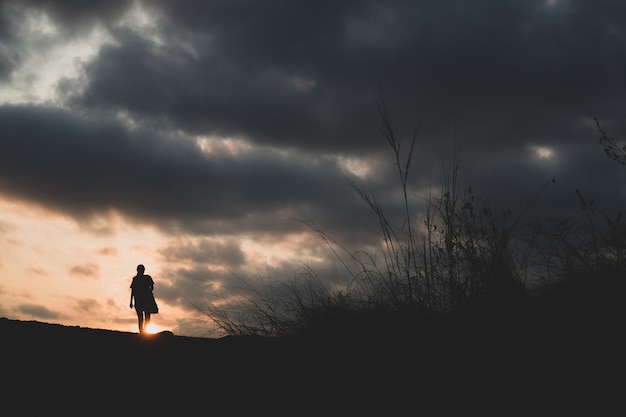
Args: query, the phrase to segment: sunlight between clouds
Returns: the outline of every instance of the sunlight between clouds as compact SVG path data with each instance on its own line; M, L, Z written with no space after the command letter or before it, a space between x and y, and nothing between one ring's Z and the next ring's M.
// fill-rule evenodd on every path
M533 146L532 149L535 159L540 160L546 161L555 159L556 155L553 149L549 147L545 146Z
M195 139L198 147L203 153L207 155L218 156L223 155L238 156L252 152L254 147L249 141L242 139L213 136L200 136Z
M346 156L339 155L337 156L332 156L331 159L334 159L339 168L344 172L355 176L361 179L368 179L373 176L374 176L380 167L381 162L378 158L368 157Z
M64 94L58 90L59 82L65 79L80 79L82 65L93 58L104 44L111 41L111 37L101 25L95 25L81 36L69 39L63 29L53 23L44 12L25 8L18 5L4 7L1 11L18 17L14 19L22 22L16 30L18 42L14 51L2 51L13 58L14 67L7 81L0 84L0 104L42 104L56 101Z

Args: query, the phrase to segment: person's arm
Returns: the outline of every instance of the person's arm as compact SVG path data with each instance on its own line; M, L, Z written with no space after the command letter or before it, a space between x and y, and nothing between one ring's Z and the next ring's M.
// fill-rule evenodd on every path
M133 301L134 293L134 289L131 285L130 305L130 308L133 308Z

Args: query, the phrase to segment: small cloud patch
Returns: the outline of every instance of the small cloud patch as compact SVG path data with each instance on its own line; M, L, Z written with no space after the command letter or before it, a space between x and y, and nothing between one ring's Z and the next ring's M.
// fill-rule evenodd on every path
M550 160L555 159L556 155L553 149L549 147L545 146L536 146L532 148L532 150L535 158L541 160Z
M118 251L117 248L113 247L105 247L96 251L97 254L108 256L116 256L118 255Z
M99 270L100 270L99 266L93 263L84 263L86 264L75 265L71 267L69 271L70 275L80 278L97 278L99 274Z
M63 317L62 315L47 308L45 306L32 304L22 304L17 306L16 310L21 313L32 317L38 319L59 319Z

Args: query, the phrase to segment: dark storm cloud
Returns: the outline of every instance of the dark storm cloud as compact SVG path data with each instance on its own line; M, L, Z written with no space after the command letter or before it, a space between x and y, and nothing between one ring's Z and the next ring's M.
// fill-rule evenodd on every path
M15 13L20 13L26 10L36 10L45 14L53 21L56 22L61 30L87 29L91 25L97 22L105 23L116 19L134 3L128 0L94 0L86 2L81 0L0 0L0 7L4 15Z
M84 93L75 102L91 107L125 109L145 117L163 117L187 131L243 136L259 142L277 145L346 150L377 145L374 126L376 88L380 85L397 112L398 121L411 127L416 113L427 113L434 134L440 136L454 122L477 143L497 144L505 134L508 141L570 129L576 117L617 118L625 87L621 75L626 69L626 58L618 52L626 45L624 27L625 7L619 2L560 1L550 8L543 0L530 1L358 2L345 1L298 4L291 2L162 2L162 44L127 29L116 33L118 44L105 47L86 69L90 80Z
M301 207L304 214L323 204L352 204L344 186L336 181L337 167L329 162L293 161L274 152L234 155L224 154L206 155L196 146L182 138L162 136L152 131L128 130L116 122L72 115L64 111L41 107L1 106L0 111L0 189L7 195L36 202L82 218L115 210L142 221L161 223L163 227L187 227L189 232L196 232L205 219L214 222L211 231L220 231L219 222L226 222L230 233L247 228L263 231L271 227L285 228L290 216L297 217ZM273 222L266 219L276 215L285 216ZM329 195L335 196L329 202L322 197ZM236 221L240 226L233 226L230 221Z
M278 282L293 278L292 272L287 270L268 267L254 274L249 271L237 270L217 270L203 266L205 264L199 262L184 268L164 268L159 276L153 276L155 283L154 293L157 299L170 305L174 305L190 312L202 311L208 301L216 298L227 299L231 297L243 299L262 294L276 296L276 292L285 288Z
M199 264L195 264L185 268L164 268L159 276L153 276L155 283L155 287L154 292L157 299L169 304L191 311L198 310L195 306L202 302L206 295L211 293L211 283L218 282L223 279L233 279L232 275L224 272L217 272Z
M346 150L353 137L360 137L362 145L371 146L371 133L376 125L360 122L357 117L367 113L369 121L376 114L372 91L372 83L362 85L366 90L343 91L346 86L320 85L320 81L299 70L280 66L272 67L258 63L233 62L219 52L195 58L189 52L178 50L176 46L162 50L153 47L150 42L142 39L132 39L119 46L104 47L98 59L84 69L90 80L84 95L74 98L74 104L97 108L123 108L147 120L163 118L177 128L181 128L190 133L244 137L262 144L304 148L336 148Z
M136 219L195 232L257 231L286 230L289 216L318 221L349 234L362 232L368 210L351 215L360 205L334 163L321 157L335 152L347 156L379 154L385 145L377 128L376 104L380 87L396 128L407 138L423 120L415 156L415 189L437 183L443 157L455 137L460 145L465 184L513 209L523 207L547 181L557 178L542 200L551 213L565 212L576 199L574 191L579 186L617 208L622 203L620 167L606 159L597 143L593 117L597 117L619 138L626 129L621 108L626 108L626 53L626 2L616 1L557 0L552 6L543 0L516 1L343 1L299 2L283 1L155 1L143 3L154 19L154 27L118 21L131 2L71 2L31 1L25 7L39 7L59 24L69 24L68 38L89 27L89 22L102 21L114 40L101 47L94 59L84 65L84 76L76 87L69 78L63 81L67 111L25 106L0 108L1 191L79 215L117 210ZM206 155L190 142L172 133L235 136L262 147L255 153ZM374 181L383 201L394 208L392 159ZM140 126L133 131L107 117L122 110ZM532 145L552 148L557 159L540 161L534 157ZM99 117L91 119L77 116L84 111ZM11 31L0 33L8 41Z
M86 2L79 0L58 1L52 0L0 0L0 81L10 82L10 77L13 71L22 61L24 55L23 44L29 40L24 38L24 34L20 32L25 26L30 29L41 30L41 27L35 27L39 24L29 20L32 12L36 12L39 16L44 16L55 24L55 28L71 41L72 37L80 37L85 30L89 31L98 23L106 26L107 22L115 21L133 3L127 0L95 1ZM43 45L48 40L43 39Z
M223 242L210 239L203 239L198 243L186 242L163 250L161 253L166 261L218 264L226 265L231 268L239 266L245 262L245 256L238 241L232 239L228 241Z
M0 80L5 82L9 80L9 77L15 66L18 60L19 56L17 52L0 44ZM0 26L4 25L3 24L0 16Z
M17 23L10 18L6 4L0 3L0 82L9 82L9 77L14 68L19 61L20 57L19 51L16 46L18 42L17 35L14 30L17 28Z

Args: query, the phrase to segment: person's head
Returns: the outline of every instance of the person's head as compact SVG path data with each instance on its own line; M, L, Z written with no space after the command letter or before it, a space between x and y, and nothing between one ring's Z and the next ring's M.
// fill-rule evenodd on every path
M145 269L144 265L141 264L137 266L137 271L139 274L143 274L145 270Z

